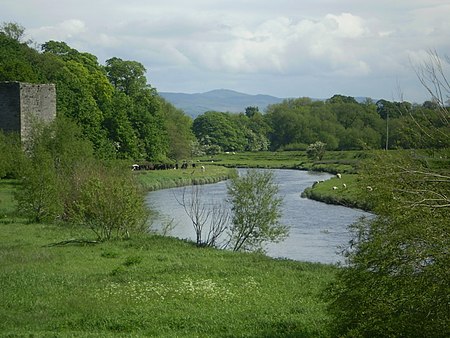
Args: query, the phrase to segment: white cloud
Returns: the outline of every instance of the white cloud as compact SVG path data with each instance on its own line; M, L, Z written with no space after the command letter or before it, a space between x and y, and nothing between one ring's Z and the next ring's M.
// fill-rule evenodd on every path
M85 24L82 20L74 19L70 19L60 22L53 26L45 26L29 30L29 34L35 38L40 39L44 38L46 40L43 42L50 40L62 40L71 39L82 34L86 32L87 29Z
M220 41L189 41L189 46L183 43L180 49L194 64L204 65L210 69L215 70L225 69L235 72L297 73L302 74L313 68L320 69L322 73L334 72L342 69L340 76L353 75L365 75L370 72L370 68L358 51L359 46L366 43L365 36L367 29L362 18L346 13L338 15L327 15L316 21L306 19L295 21L286 17L280 17L263 21L254 27L242 24L221 32L229 37Z

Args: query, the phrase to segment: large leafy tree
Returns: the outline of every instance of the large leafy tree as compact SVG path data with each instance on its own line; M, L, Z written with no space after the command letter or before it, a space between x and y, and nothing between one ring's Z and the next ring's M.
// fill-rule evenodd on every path
M193 131L198 140L205 145L215 145L220 147L224 151L239 151L244 150L246 142L245 135L242 129L242 127L234 123L230 114L219 112L210 111L198 116L193 123Z
M164 114L161 108L161 102L155 89L148 85L145 75L146 70L144 66L138 62L134 61L129 61L114 57L106 61L105 69L108 77L115 89L116 93L124 95L129 98L129 104L126 110L126 114L131 125L135 131L137 139L139 158L143 158L154 161L165 161L169 148L169 142L164 121Z
M116 89L128 95L132 96L136 94L144 88L147 87L147 80L145 76L146 70L144 66L140 63L136 61L123 60L114 56L113 58L106 60L106 64L105 69L108 75L110 81Z
M287 226L280 223L282 198L278 196L278 186L274 181L273 173L269 171L265 171L249 170L245 175L234 177L227 187L228 195L228 200L232 208L232 220L230 246L235 251L245 251L264 250L264 245L270 242L278 242L287 237L289 230Z
M192 144L195 140L195 137L192 131L192 119L182 111L176 108L160 96L161 106L161 110L164 117L165 128L167 132L168 142L169 146L168 153L168 157L175 160L180 160L190 158L192 155Z

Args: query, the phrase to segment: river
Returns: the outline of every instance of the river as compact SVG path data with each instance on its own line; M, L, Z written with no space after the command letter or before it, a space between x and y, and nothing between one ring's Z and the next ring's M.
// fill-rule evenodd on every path
M277 169L273 170L276 182L279 186L279 193L283 200L282 215L281 223L291 226L289 237L282 242L267 245L267 254L272 257L279 258L286 258L301 261L328 263L342 262L343 258L338 253L339 246L346 245L350 238L347 226L353 223L363 216L370 216L366 212L341 206L330 205L300 197L302 191L313 184L313 182L330 178L331 174L292 170ZM154 220L153 229L160 229L162 225L172 220L175 226L171 231L169 235L184 239L195 239L195 234L190 221L182 207L177 201L176 196L180 197L184 188L174 188L149 192L146 198L147 205L158 212L158 217ZM213 184L205 185L201 187L205 201L223 201L226 196L226 181ZM239 170L242 175L243 170Z

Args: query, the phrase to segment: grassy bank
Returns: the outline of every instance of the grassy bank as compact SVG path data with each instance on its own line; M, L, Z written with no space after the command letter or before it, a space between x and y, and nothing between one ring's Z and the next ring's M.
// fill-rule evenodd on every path
M359 178L357 174L342 174L340 178L335 177L325 181L316 184L312 187L307 188L302 194L302 197L306 197L315 200L330 204L341 205L348 207L357 208L368 211L372 210L367 189L366 190L362 189L358 181Z
M283 152L261 152L225 153L212 156L207 156L198 158L202 163L215 164L231 167L275 168L282 169L293 169L317 171L324 171L332 173L356 173L362 160L372 155L367 151L328 151L320 161L315 161L308 159L305 151L285 151Z
M334 276L336 268L324 265L272 259L262 255L237 253L196 247L191 243L149 234L126 241L115 241L89 245L52 245L72 238L95 239L88 230L47 224L27 224L11 215L13 182L0 182L2 218L0 222L0 336L17 337L27 336L40 337L99 337L118 336L193 337L197 336L220 337L329 337L326 327L329 319L326 314L324 301L320 297L321 290Z
M180 169L176 170L163 170L141 171L137 171L136 174L140 182L145 190L150 191L168 188L191 185L215 183L230 178L234 173L234 169L213 165L204 165L205 168L204 172L198 165L195 169L189 168L184 170Z

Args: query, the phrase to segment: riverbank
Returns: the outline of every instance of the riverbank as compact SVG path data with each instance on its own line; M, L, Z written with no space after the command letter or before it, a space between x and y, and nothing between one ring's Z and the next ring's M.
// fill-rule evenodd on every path
M134 172L137 176L140 183L145 191L152 191L162 189L193 185L216 183L231 178L235 173L234 169L221 166L211 165L203 165L204 169L197 165L195 168L190 167L187 169L180 169L141 171Z
M327 265L272 259L260 254L238 253L207 248L199 248L189 242L147 233L125 241L113 241L94 244L70 242L63 242L72 239L94 240L93 235L88 229L50 224L30 224L14 215L12 195L15 189L13 181L0 181L0 229L2 233L0 243L0 336L71 337L175 337L207 336L212 337L238 336L243 337L329 337L328 327L329 318L325 310L326 304L320 293L335 276L337 268Z
M340 174L340 178L334 177L325 181L316 183L312 186L305 189L301 195L303 197L329 204L340 205L347 207L360 209L366 211L371 211L372 207L370 200L369 190L362 188L362 183L358 181L361 178L356 174Z

